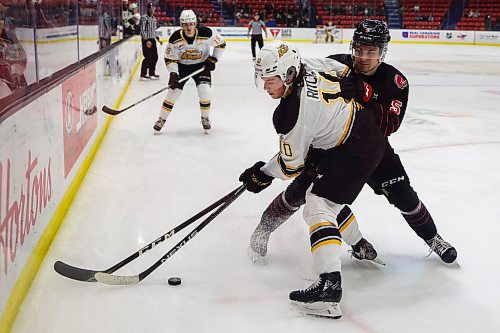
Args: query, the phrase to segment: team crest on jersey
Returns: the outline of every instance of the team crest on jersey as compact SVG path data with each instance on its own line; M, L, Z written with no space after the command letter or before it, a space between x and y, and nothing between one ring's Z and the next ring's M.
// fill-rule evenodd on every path
M407 87L408 85L408 84L407 80L403 78L403 77L398 74L396 74L394 80L399 89L403 89Z
M202 55L200 51L198 50L194 50L188 49L181 55L181 59L188 60L197 60L202 58Z
M278 53L279 57L282 57L288 50L289 49L287 45L285 44L283 44L278 47Z
M372 97L373 93L373 89L371 85L365 82L363 82L363 91L364 89L363 100L365 102L369 102Z

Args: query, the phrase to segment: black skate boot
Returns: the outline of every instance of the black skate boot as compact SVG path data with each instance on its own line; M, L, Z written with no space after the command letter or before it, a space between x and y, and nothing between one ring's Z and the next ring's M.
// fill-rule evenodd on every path
M426 241L426 242L430 248L429 255L434 251L440 257L443 262L448 263L452 263L456 260L457 256L457 252L455 248L449 243L443 240L439 234L437 234L431 239Z
M292 291L289 296L290 299L300 310L306 314L314 315L336 319L341 318L341 312L339 303L342 297L341 278L340 272L333 272L320 274L319 278L311 285L306 289L302 290Z
M161 130L164 125L166 121L166 119L164 119L160 117L159 117L157 121L155 123L153 127L153 129L157 132L161 131Z
M208 117L203 117L202 115L201 120L202 126L205 131L206 132L211 129L211 125L210 121Z
M352 246L352 250L350 252L353 257L359 260L366 260L374 262L381 265L385 265L385 262L384 262L378 258L378 255L372 244L365 239L363 237L358 243Z
M368 260L372 260L376 258L377 257L377 253L372 244L367 241L366 239L362 238L358 243L352 246L352 254L356 259L361 260L365 259Z

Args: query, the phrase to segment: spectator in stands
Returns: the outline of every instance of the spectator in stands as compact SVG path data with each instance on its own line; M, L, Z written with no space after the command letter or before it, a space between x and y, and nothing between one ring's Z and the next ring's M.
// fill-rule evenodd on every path
M14 20L10 17L6 17L5 21L0 19L0 79L3 83L2 93L2 97L9 94L14 91L23 88L27 86L27 82L25 76L25 71L27 63L27 56L25 51L18 39L15 30Z
M490 15L486 15L484 20L485 26L485 30L487 31L491 31L492 29L492 19Z
M419 12L420 9L418 4L416 4L415 6L414 4L413 11L415 12Z

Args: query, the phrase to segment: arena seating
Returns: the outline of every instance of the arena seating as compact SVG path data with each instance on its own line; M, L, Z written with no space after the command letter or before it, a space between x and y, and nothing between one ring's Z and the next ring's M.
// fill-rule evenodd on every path
M400 2L402 10L404 28L409 29L427 29L432 30L439 29L444 17L448 11L450 6L451 0L405 0Z
M465 6L462 19L456 24L456 29L471 30L485 30L485 18L487 15L491 15L492 25L500 18L500 0L489 0L483 1L475 0L471 0L466 8Z

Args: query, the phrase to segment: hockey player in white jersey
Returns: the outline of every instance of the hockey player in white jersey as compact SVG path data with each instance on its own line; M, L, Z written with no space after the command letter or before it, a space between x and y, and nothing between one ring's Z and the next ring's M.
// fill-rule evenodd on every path
M288 180L302 173L308 173L314 180L307 192L303 215L309 230L310 242L314 268L320 277L306 289L291 292L288 298L305 313L335 318L341 318L340 301L342 296L340 250L342 239L336 217L345 204L352 204L380 160L384 150L383 137L371 114L352 99L345 99L340 96L341 88L339 73L343 73L345 66L330 59L332 72L317 72L308 68L302 61L298 51L294 45L281 41L275 41L260 50L255 63L255 81L274 99L281 99L273 115L273 122L280 139L280 150L269 162L257 162L240 175L240 180L246 184L249 191L257 193L269 186L274 178Z
M220 59L225 48L226 44L222 36L211 29L207 27L197 27L197 21L195 13L191 10L183 10L180 15L180 20L182 28L174 32L170 37L165 52L165 63L170 74L168 85L169 89L165 98L158 118L153 127L156 132L160 131L164 125L176 102L181 95L186 81L179 83L179 79L184 77L203 67L205 68L202 72L192 77L197 87L201 116L201 122L204 130L207 131L211 129L211 125L209 117L211 105L211 73L215 68L216 64ZM210 52L213 46L213 53Z

